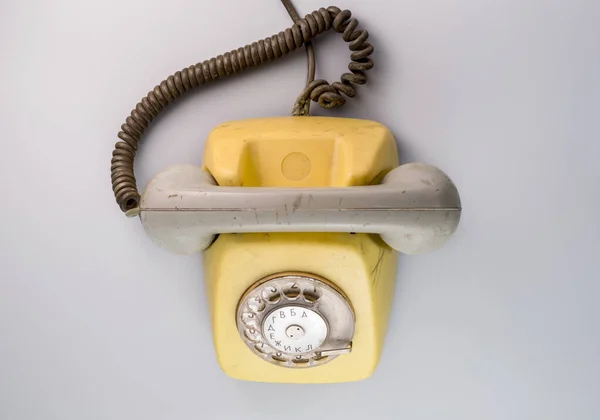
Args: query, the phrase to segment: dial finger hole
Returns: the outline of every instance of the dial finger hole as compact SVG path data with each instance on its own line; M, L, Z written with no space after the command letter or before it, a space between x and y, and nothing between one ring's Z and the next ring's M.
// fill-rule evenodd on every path
M307 359L301 356L296 356L292 361L294 364L299 365L307 364L309 363L309 359Z
M264 310L266 305L262 299L258 297L253 297L255 298L251 298L248 302L248 306L250 310L256 313Z
M287 361L282 355L280 352L275 353L277 354L271 356L272 359L279 362L285 362Z
M303 290L303 295L304 299L308 302L314 303L318 301L321 297L322 293L318 287L314 286L310 286L312 287L308 287Z
M281 296L279 292L275 287L271 286L269 286L263 290L262 295L265 301L266 301L272 304L278 303L280 300Z
M285 297L291 300L297 299L300 295L301 293L301 289L299 285L295 282L291 283L289 283L284 286L282 290L283 293Z
M246 329L245 334L246 336L249 340L254 341L259 341L261 337L260 332L254 328L251 328L247 330Z
M257 318L255 314L250 312L244 312L242 315L242 320L245 325L252 326L256 326L257 324Z

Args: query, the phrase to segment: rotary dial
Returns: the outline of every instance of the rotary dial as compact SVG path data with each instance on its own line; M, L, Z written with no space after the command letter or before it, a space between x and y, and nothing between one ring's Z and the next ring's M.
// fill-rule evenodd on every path
M299 274L282 274L269 277L258 282L243 296L238 306L237 317L238 329L242 338L254 353L267 361L281 366L294 368L315 366L328 362L338 355L350 352L354 326L354 315L348 300L332 285L324 280L311 275Z

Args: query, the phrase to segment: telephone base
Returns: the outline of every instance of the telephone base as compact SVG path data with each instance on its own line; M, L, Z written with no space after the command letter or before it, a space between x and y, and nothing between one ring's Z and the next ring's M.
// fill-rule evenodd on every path
M292 234L288 233L265 233L261 234L233 234L221 235L203 255L206 289L211 315L214 346L220 367L228 376L242 380L262 382L300 383L324 383L358 381L369 377L376 367L384 342L394 289L397 259L397 254L375 235L339 233ZM256 280L277 273L291 271L313 274L326 279L342 290L350 302L356 315L355 331L352 343L352 351L320 366L303 369L289 369L270 364L253 353L239 336L234 317L239 299Z

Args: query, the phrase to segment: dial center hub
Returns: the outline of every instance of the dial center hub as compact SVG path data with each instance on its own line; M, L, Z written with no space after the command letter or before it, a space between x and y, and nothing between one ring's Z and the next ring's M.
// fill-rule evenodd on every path
M298 339L302 338L305 334L304 330L301 326L297 325L291 325L286 329L286 333L287 337L294 339Z

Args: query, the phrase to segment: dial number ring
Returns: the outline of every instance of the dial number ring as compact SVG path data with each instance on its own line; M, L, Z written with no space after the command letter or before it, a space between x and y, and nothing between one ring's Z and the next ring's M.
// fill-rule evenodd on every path
M313 367L330 361L341 354L350 352L352 339L354 332L354 314L350 303L346 296L332 284L326 280L311 274L297 273L283 273L270 276L255 283L241 298L236 315L238 330L242 339L256 355L271 363L288 368L300 368Z

